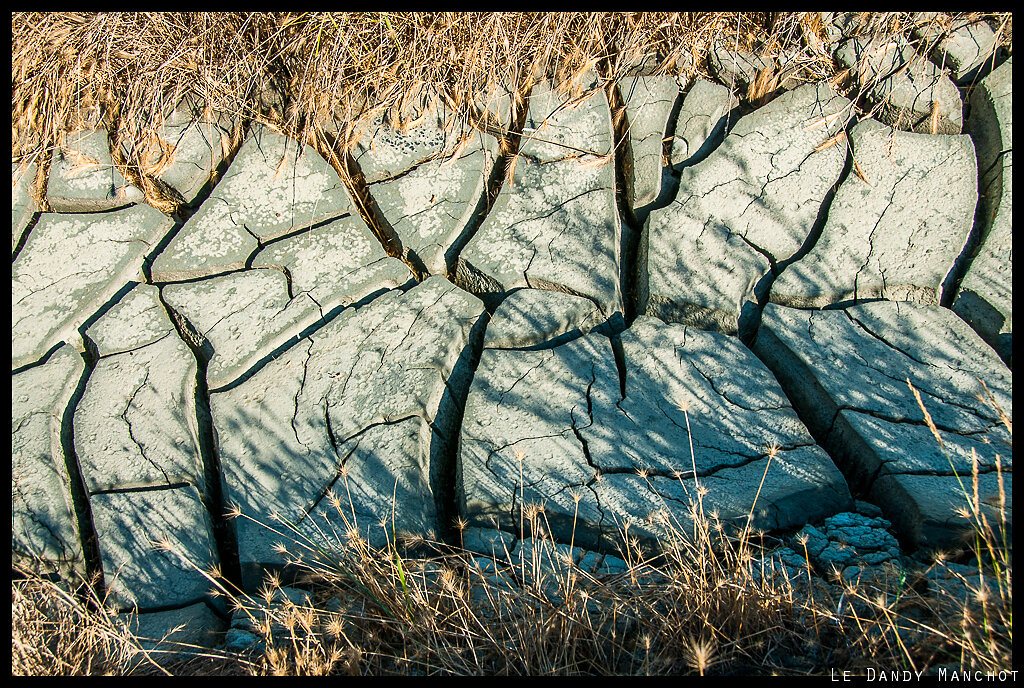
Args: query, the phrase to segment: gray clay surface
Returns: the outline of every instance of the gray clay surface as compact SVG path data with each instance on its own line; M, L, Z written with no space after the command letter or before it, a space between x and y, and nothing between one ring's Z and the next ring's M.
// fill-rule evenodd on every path
M73 132L54 153L41 200L30 196L39 168L12 166L12 561L58 577L98 576L112 608L162 651L174 640L250 653L266 648L252 620L307 596L287 586L269 602L255 594L268 574L289 575L354 542L412 558L435 541L473 551L474 598L524 581L551 587L555 575L619 576L627 569L624 535L652 554L694 534L698 514L730 534L750 525L781 546L749 563L751 574L806 587L808 575L861 584L900 574L909 557L961 544L977 483L980 509L990 520L1012 505L1012 63L977 64L991 38L982 27L959 28L926 55L910 56L910 39L870 45L859 13L822 13L828 38L816 48L851 66L856 106L827 83L799 85L799 68L717 46L709 68L717 81L662 74L652 58L612 85L590 70L562 90L541 78L520 101L506 93L481 103L478 127L451 127L443 102L423 100L400 122L389 114L327 126L326 139L355 138L345 177L316 150L258 123L246 124L183 100L141 155L177 203L174 218L152 206L116 172L107 131ZM245 610L228 610L204 572L246 591ZM928 589L948 597L959 568L927 573ZM780 88L751 103L748 88L770 68ZM965 123L960 93L943 68L971 89Z

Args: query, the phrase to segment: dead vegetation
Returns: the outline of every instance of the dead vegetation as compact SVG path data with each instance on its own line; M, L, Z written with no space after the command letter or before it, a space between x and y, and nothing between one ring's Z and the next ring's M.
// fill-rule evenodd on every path
M499 550L500 565L463 551L423 559L403 558L401 545L375 550L357 536L339 536L337 551L327 552L301 539L288 550L307 552L294 560L302 572L296 583L312 591L311 604L283 603L254 618L253 633L261 641L250 653L190 648L169 656L173 642L156 649L129 633L122 619L98 604L84 586L77 594L33 576L12 583L12 672L17 675L170 674L235 675L531 675L824 674L833 666L861 675L869 667L903 667L932 672L939 666L998 673L1012 667L1012 560L1005 546L1006 522L996 522L976 509L976 575L955 573L950 584L938 590L896 566L858 582L827 582L808 568L790 577L780 568L760 565L763 541L751 531L728 537L713 517L699 520L694 532L671 542L663 555L654 560L627 546L623 572L591 573L544 539L523 557ZM266 600L273 598L283 583L271 575L261 593ZM243 595L221 588L237 611L243 607ZM541 525L543 510L531 511L532 527Z
M836 70L826 46L828 34L818 13L38 13L12 14L12 154L16 159L37 158L60 142L62 132L103 125L145 171L144 150L165 116L189 93L216 111L231 113L239 121L264 121L301 140L333 127L333 122L354 123L362 115L386 109L393 123L400 126L415 117L414 108L426 95L442 100L459 120L479 115L481 93L525 93L538 78L548 77L563 86L588 69L596 67L605 79L615 79L640 65L655 73L707 73L707 54L716 43L779 59L777 68L764 70L751 86L750 101L759 101L778 86L781 69L794 79L810 81L831 78ZM916 22L910 13L862 13L853 31L882 36L906 33ZM1012 38L1011 14L998 15L1001 45L1010 46ZM931 21L940 27L936 40L955 18L944 13ZM956 18L983 18L977 13Z

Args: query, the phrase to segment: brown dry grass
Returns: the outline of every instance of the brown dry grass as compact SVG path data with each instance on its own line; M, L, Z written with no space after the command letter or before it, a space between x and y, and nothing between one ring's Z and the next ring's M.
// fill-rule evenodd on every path
M330 156L338 149L343 157L368 119L382 113L398 128L406 126L425 102L441 102L450 110L450 125L466 124L498 134L507 150L506 133L481 106L491 94L512 94L513 121L533 83L547 77L566 90L579 74L594 68L601 77L598 87L609 84L640 64L658 73L709 75L708 52L718 42L778 60L762 71L742 96L755 107L777 95L782 80L845 82L824 46L827 33L818 12L727 13L123 13L12 13L12 159L17 163L39 162L33 194L47 210L43 194L50 154L68 132L83 128L106 128L117 168L161 211L174 215L183 201L155 177L167 156L152 155L161 123L186 94L234 121L235 150L249 122L264 122ZM883 37L908 32L916 21L911 13L861 13L857 31ZM1012 45L1012 14L939 14L932 22L942 30L955 21L993 16L1000 22L1000 45ZM346 164L334 165L347 174Z
M664 554L654 560L627 546L627 571L598 576L568 561L546 540L520 561L505 551L507 562L485 571L470 553L460 552L427 559L402 559L399 546L376 550L358 537L340 538L336 551L326 552L299 537L291 552L307 549L311 556L294 558L303 572L298 581L314 591L313 603L276 605L264 618L255 613L256 633L266 644L252 655L202 651L190 661L164 659L159 652L143 653L143 644L85 594L85 602L58 586L32 577L12 585L13 637L12 672L18 675L156 674L249 675L531 675L824 674L833 666L861 675L869 667L906 668L921 672L943 666L997 673L1012 667L1012 565L995 522L978 529L982 565L988 577L964 575L947 591L928 595L923 586L896 567L861 583L827 583L807 569L794 579L761 572L759 539L751 532L728 537L714 518L699 520L694 532L672 541ZM280 579L268 577L264 592L268 600L281 585ZM530 528L542 524L543 511L532 511ZM244 606L238 595L229 595L238 610Z
M835 72L831 58L821 47L825 32L817 13L748 13L13 13L12 18L12 155L36 155L58 143L60 131L101 124L129 142L141 143L186 92L192 92L211 107L243 118L268 121L301 140L337 118L348 122L367 111L387 107L397 123L412 115L410 109L425 92L438 95L462 118L471 117L479 93L525 91L536 79L547 75L562 85L589 67L598 67L605 79L614 79L647 58L660 72L705 71L707 50L717 41L770 56L788 52L787 65L799 67L802 79L827 78ZM915 22L909 13L868 13L862 30L880 33L905 31ZM1004 13L1001 43L1010 45L1013 31L1009 13ZM757 87L764 90L776 74L765 73ZM950 23L948 14L933 21Z
M18 12L12 14L12 159L17 163L40 162L33 195L41 201L51 152L68 132L83 128L107 128L117 168L160 210L173 215L182 201L155 177L167 156L153 156L153 141L165 117L187 94L234 121L235 149L249 122L263 122L326 153L340 147L343 156L366 121L383 112L395 127L406 126L426 100L442 101L451 112L450 124L470 124L506 138L480 106L490 94L512 94L513 108L521 108L532 84L544 76L566 89L576 76L593 67L605 86L640 64L658 73L709 75L708 52L719 43L779 60L760 73L742 96L752 105L762 105L778 93L782 82L830 80L851 90L825 47L827 32L818 12L707 13L239 13L130 13ZM911 13L861 13L856 31L878 36L906 35L916 21ZM1012 45L1012 14L940 13L931 22L944 31L955 21L995 17L1001 46Z
M12 674L24 676L41 675L110 675L127 673L133 666L132 658L142 653L142 647L115 615L98 602L91 586L83 583L70 591L67 586L33 574L26 570L19 570L19 579L12 582Z

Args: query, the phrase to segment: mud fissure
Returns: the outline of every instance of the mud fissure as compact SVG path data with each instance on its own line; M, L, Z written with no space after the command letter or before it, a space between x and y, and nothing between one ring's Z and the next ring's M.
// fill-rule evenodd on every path
M767 256L770 262L770 270L760 278L754 288L755 301L745 303L739 316L737 337L749 348L756 337L764 308L768 302L772 285L785 269L811 252L820 239L828 219L829 213L834 197L853 169L853 151L848 144L846 150L846 160L842 171L833 186L826 192L810 230L803 243L797 251L787 258L776 262L772 257ZM846 140L849 141L848 131Z
M209 343L204 339L197 337L196 331L187 320L165 301L161 290L159 294L160 301L179 335L189 348L196 360L196 379L194 395L196 415L196 423L200 456L206 490L200 494L203 504L210 516L221 572L225 580L236 589L241 589L241 572L236 529L227 516L227 506L224 494L223 474L217 449L207 376L208 367L211 351Z
M75 446L74 435L74 415L84 395L87 383L95 368L98 358L95 345L87 337L85 351L82 355L85 363L85 367L74 392L62 415L60 441L69 483L69 489L82 547L86 573L99 600L105 598L105 583L98 535L94 523L88 491Z
M499 142L499 154L492 168L483 194L479 200L469 223L462 234L445 253L445 261L447 269L447 279L461 288L487 301L489 301L469 287L473 281L460 278L460 255L470 241L474 238L496 202L507 180L511 167L519 154L523 136L523 129L528 115L531 88L524 88L512 99L516 106L512 112L511 128L485 127L488 135L495 136Z
M345 185L361 218L389 257L397 258L407 264L419 283L430 275L423 263L415 253L406 249L403 245L401 239L372 197L365 176L351 152L339 137L324 131L322 137L316 139L314 147L318 152L335 170Z
M625 105L617 83L609 81L606 91L611 111L615 173L615 203L619 216L620 232L618 250L619 283L626 326L630 326L635 319L638 303L636 265L642 226L634 214L632 206L634 165L629 137L630 125Z
M485 332L491 316L485 311L476 322L470 332L466 349L446 381L446 388L441 406L450 414L449 423L442 430L447 431L448 437L442 436L436 452L432 451L432 460L436 459L439 463L439 484L436 492L439 526L442 540L455 545L461 541L455 522L460 515L460 498L458 482L462 428L467 400L482 355ZM460 365L465 370L459 371ZM455 385L453 379L459 382Z

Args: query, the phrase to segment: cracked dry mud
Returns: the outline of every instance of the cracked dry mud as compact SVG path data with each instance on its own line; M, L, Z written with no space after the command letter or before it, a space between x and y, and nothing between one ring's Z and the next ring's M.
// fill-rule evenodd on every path
M404 132L381 118L362 131L350 162L358 174L346 181L321 153L257 124L233 139L226 123L172 118L165 138L181 144L164 180L192 205L173 218L147 205L113 172L105 132L79 133L53 155L45 206L28 193L36 168L12 170L12 557L57 574L98 573L119 610L139 609L139 627L170 628L182 619L215 627L226 614L201 572L214 568L249 589L301 548L282 534L291 529L318 547L354 533L381 547L403 533L464 545L486 557L531 552L541 538L552 538L573 560L617 571L624 530L650 550L692 525L694 499L733 529L748 524L783 537L812 536L812 564L850 577L901 554L951 546L964 531L962 483L975 471L984 508L1012 499L1011 416L1011 63L1007 61L976 88L964 134L913 133L855 116L852 104L825 84L798 86L736 120L734 93L712 82L632 76L582 99L540 82L517 121L509 96L486 103L498 127L445 133L443 109L428 109ZM500 128L520 137L512 154L495 135ZM792 568L801 557L782 547L779 562Z

